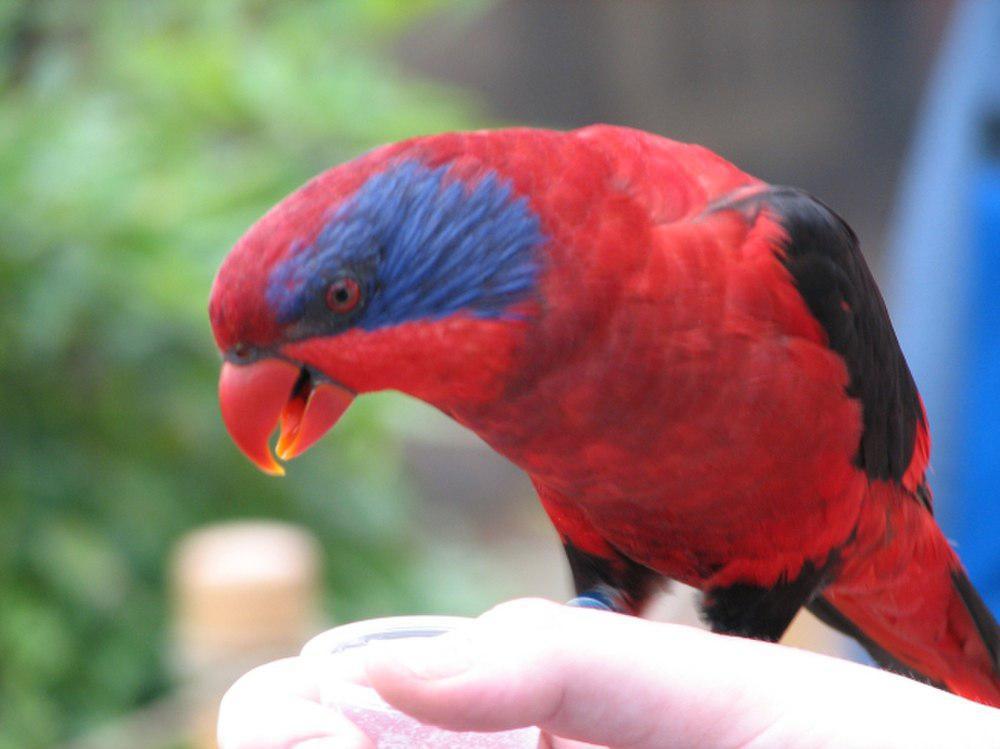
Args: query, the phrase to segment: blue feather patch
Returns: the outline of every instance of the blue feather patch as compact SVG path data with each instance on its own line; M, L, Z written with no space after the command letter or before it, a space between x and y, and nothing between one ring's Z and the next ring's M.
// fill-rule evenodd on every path
M312 244L294 247L287 258L272 271L266 296L282 325L307 319L331 281L348 272L359 280L365 293L366 304L352 324L370 330L418 319L437 319L462 311L486 318L505 316L511 305L532 296L540 270L539 248L545 241L540 222L525 198L514 195L511 185L491 172L473 184L446 178L447 166L432 169L416 161L406 161L369 178L336 212Z

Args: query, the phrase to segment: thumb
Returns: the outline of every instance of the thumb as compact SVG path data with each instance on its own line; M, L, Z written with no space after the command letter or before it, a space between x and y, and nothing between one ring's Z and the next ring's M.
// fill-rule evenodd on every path
M958 732L963 740L996 737L1000 712L885 672L773 644L716 635L680 625L656 623L600 611L570 608L535 599L503 604L462 628L437 638L396 643L371 653L365 665L371 683L389 703L421 720L455 730L492 731L535 725L555 736L625 749L820 745L843 746L953 746Z
M537 599L503 604L463 628L437 638L386 644L370 653L365 666L372 685L389 703L421 720L453 730L493 731L536 725L557 736L614 747L646 747L714 745L713 732L720 731L717 720L698 721L700 717L724 711L732 697L719 695L718 683L697 674L705 669L676 664L670 654L691 651L691 642L713 636L684 626L655 624L606 612L573 609ZM679 665L676 682L687 681L689 690L679 689L664 671ZM691 741L684 741L685 731L690 733ZM701 690L692 682L704 682ZM693 690L696 700L686 698Z

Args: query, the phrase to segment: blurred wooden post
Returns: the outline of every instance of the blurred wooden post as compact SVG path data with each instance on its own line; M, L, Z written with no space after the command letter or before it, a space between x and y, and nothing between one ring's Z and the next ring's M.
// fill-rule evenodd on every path
M176 673L197 695L192 722L192 746L198 749L215 747L215 725L218 702L229 685L245 671L270 660L296 654L306 640L319 630L320 551L312 535L297 526L267 521L243 521L210 526L192 533L179 542L172 566L174 662Z

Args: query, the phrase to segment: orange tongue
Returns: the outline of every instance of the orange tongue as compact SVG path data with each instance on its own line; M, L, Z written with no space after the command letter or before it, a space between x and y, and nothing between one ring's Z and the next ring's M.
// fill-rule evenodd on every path
M286 404L280 416L281 433L275 449L278 456L285 461L290 460L304 452L323 436L339 419L351 404L354 396L350 391L327 382L322 382L314 387L307 386L296 392Z

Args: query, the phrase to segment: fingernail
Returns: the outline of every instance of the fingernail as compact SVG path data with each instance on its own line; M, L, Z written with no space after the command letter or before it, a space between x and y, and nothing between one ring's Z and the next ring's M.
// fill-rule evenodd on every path
M405 642L379 643L378 647L371 647L374 657L385 662L391 662L401 665L419 678L432 680L454 676L468 670L472 662L470 645L467 639L462 636L447 634L432 638L409 640Z

